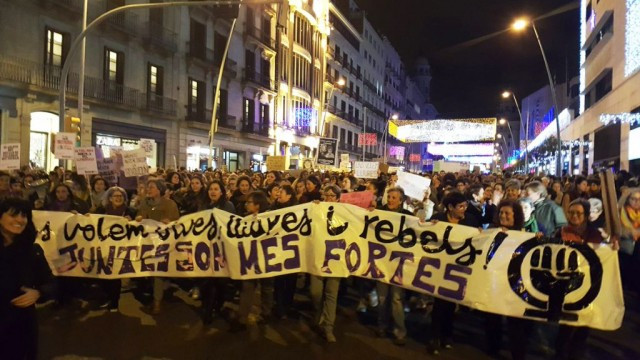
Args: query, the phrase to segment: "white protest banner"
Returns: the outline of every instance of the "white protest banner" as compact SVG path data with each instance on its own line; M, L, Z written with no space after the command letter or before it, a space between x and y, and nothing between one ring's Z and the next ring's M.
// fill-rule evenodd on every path
M349 162L350 160L350 155L348 154L341 154L341 159L340 157L341 162Z
M347 204L333 203L309 203L244 218L216 209L190 214L166 225L155 221L129 222L123 217L35 211L33 218L38 234L37 241L55 275L112 279L149 276L172 277L230 277L234 279L268 278L284 274L305 273L333 277L359 276L427 294L479 310L514 317L608 330L619 329L624 315L624 309L617 253L607 244L562 243L560 239L540 240L530 233L492 229L481 232L475 228L440 222L420 223L416 217L378 210L370 211Z
M149 139L141 138L138 144L140 149L143 149L147 158L152 158L154 155L155 145L155 140L151 139Z
M97 166L95 148L93 147L80 147L74 149L74 157L76 165L76 170L78 174L83 175L93 175L99 173Z
M122 154L123 163L122 168L125 176L130 177L135 177L139 176L148 175L149 171L147 163L144 149L134 149L136 150L123 151Z
M427 178L417 175L401 171L398 171L397 174L398 177L397 186L401 187L404 191L406 196L422 201L424 198L424 194L426 190L430 187L431 180Z
M20 166L20 143L11 143L9 144L2 144L0 154L0 170L19 170Z
M368 162L356 161L354 164L354 168L355 172L354 176L358 178L377 178L378 174L379 162Z
M101 177L105 179L109 184L117 184L118 177L118 173L116 161L117 160L114 156L110 158L105 158L97 161L97 165L98 171Z
M285 156L267 156L266 162L266 166L268 171L276 170L277 171L283 171L285 170L286 158Z
M54 154L57 159L69 160L73 160L75 156L74 150L76 141L76 133L70 133L60 132L55 134L54 141Z

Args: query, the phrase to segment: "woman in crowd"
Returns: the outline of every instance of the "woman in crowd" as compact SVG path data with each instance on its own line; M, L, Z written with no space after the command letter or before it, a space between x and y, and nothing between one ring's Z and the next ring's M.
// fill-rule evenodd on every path
M305 179L299 178L293 182L292 186L294 189L296 193L296 197L299 202L306 191Z
M86 213L90 211L91 205L90 191L89 185L86 178L74 172L71 173L71 182L70 187L72 190L72 194L78 204L80 205L81 209L80 213Z
M205 278L201 285L202 305L202 312L201 314L203 323L207 325L212 322L214 313L220 314L225 301L225 292L228 282L228 278L218 277ZM209 185L207 190L208 200L206 204L202 204L199 210L214 209L219 209L231 213L235 213L235 206L227 199L226 190L222 181L214 179Z
M146 195L145 199L141 202L136 219L140 221L143 219L152 219L166 224L172 221L177 220L180 216L178 208L176 204L173 200L164 197L167 188L164 181L160 179L152 179L148 181ZM153 277L153 300L151 312L155 315L159 314L161 310L161 305L164 293L165 281L159 277Z
M270 185L275 183L279 183L281 180L281 176L280 172L271 170L273 171L267 171L264 182L264 187L266 187Z
M254 190L255 190L252 186L250 178L245 175L241 175L237 180L237 189L233 193L230 199L234 206L238 215L243 216L247 215L247 211L245 205L246 200L247 202L247 196Z
M568 213L570 204L575 200L581 198L587 200L589 197L589 185L587 179L581 176L577 176L574 180L571 190L563 195L562 206L566 216L568 217Z
M126 191L120 187L115 186L108 189L105 194L105 201L100 206L96 208L95 213L123 217L130 221L136 218L137 211L134 208L127 206L128 200ZM100 283L104 292L107 294L107 300L98 308L107 310L111 312L117 312L118 310L121 288L121 279L113 279L111 280L101 280Z
M342 181L342 191L345 192L353 192L357 186L358 185L358 181L356 177L351 175L345 175Z
M523 230L531 233L538 234L539 230L537 222L534 216L533 217L534 206L533 202L528 198L524 197L519 199L518 201L523 211L524 219Z
M264 278L257 280L245 280L241 281L242 285L240 296L238 314L237 319L231 323L231 331L234 332L246 330L247 326L248 317L254 302L256 288L260 284L261 304L261 317L264 322L270 322L274 299L274 289L273 278ZM256 216L260 213L267 211L269 208L268 200L263 191L254 191L249 193L244 204L246 205L246 216Z
M562 201L564 196L563 187L561 182L557 180L553 182L551 187L552 191L551 193L552 195L551 201L552 199L557 205L562 206Z
M0 202L0 236L2 240L0 247L0 359L24 359L33 360L37 359L38 340L38 328L35 304L41 297L52 293L52 277L47 263L40 247L34 244L36 236L36 231L32 218L31 206L27 201L15 198L8 198Z
M104 200L106 191L109 186L106 181L106 180L101 177L97 176L92 179L91 184L91 191L90 195L91 203L91 207L90 212L94 212L98 207L102 205Z
M181 189L184 185L180 176L180 174L174 171L169 171L171 172L168 172L165 179L166 179L166 190L167 190L171 193L172 193Z
M382 207L382 194L384 193L386 185L384 181L373 180L369 180L366 184L366 191L370 192L374 195L372 206L375 208Z
M588 201L578 198L570 203L568 210L568 224L559 229L554 238L560 239L565 243L574 243L583 244L588 242L593 243L602 243L604 240L600 232L587 221L590 213L590 205ZM560 325L556 342L556 359L560 360L571 359L583 359L585 352L587 339L589 335L589 327ZM569 256L569 267L572 267L571 260L571 256ZM577 266L577 259L574 265Z
M506 190L505 195L505 200L509 200L516 201L520 198L521 190L521 182L516 179L512 179L508 181L507 181L505 185Z
M281 319L286 317L293 303L298 275L297 273L276 276L274 280L276 309L275 310L277 317ZM277 210L297 205L297 201L294 190L290 185L285 185L280 189L277 200L271 205L271 210Z
M263 188L264 182L264 176L260 173L254 173L251 178L252 180L252 185L254 189L259 189Z
M130 206L135 209L138 209L140 205L146 196L146 190L147 186L146 181L142 181L138 180L137 188L136 192L132 197L130 201L129 206Z
M266 186L265 190L267 194L269 201L270 204L276 204L280 196L281 188L279 184L275 183L271 183L271 184ZM294 198L295 200L295 195Z
M55 186L52 193L48 196L51 200L49 203L45 204L45 210L52 211L84 213L86 212L85 206L81 204L76 200L72 194L71 188L67 185L62 183Z
M384 338L389 325L389 315L391 315L393 322L392 333L394 337L394 344L401 346L405 345L407 332L405 325L405 318L403 301L404 295L404 289L400 287L384 283L379 281L376 285L378 296L379 305L378 314L378 324L377 335ZM414 215L410 212L402 208L402 205L405 200L404 190L398 186L387 190L387 203L379 208L381 210L399 213L405 215Z
M190 181L188 190L177 193L175 198L179 208L181 216L194 213L206 203L207 199L207 191L206 191L203 178L199 175L194 175Z
M319 179L315 176L312 175L307 177L305 184L306 191L305 192L300 199L299 203L301 204L311 202L315 200L321 200L321 195L320 190L321 184Z
M314 324L318 329L327 342L332 343L337 341L333 332L335 322L338 292L340 287L341 278L333 277L322 277L315 275L310 275L310 293L314 308ZM337 185L327 185L323 192L324 201L331 203L339 202L341 190Z
M536 181L528 183L525 187L525 196L529 198L534 205L533 217L535 218L540 232L542 232L544 236L549 237L553 235L558 229L567 224L567 220L563 211L555 202L547 198L547 190L542 183Z

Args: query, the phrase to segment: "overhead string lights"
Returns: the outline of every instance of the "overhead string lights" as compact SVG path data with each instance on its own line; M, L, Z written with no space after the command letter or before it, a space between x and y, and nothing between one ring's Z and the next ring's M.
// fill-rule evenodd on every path
M627 0L626 3L627 7L626 11L625 44L625 78L630 76L640 69L640 0Z
M606 126L612 123L617 123L615 122L624 123L628 123L632 125L640 121L640 113L622 113L618 114L601 114L599 119L601 123L602 123Z
M389 129L389 133L401 141L410 143L417 142L460 142L483 141L492 141L495 139L497 118L475 118L473 119L448 119L426 120L392 120Z

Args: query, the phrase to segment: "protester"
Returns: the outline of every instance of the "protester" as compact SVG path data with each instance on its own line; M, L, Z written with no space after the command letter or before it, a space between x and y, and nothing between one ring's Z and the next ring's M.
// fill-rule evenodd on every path
M102 205L105 198L106 191L109 186L103 178L97 176L92 179L91 184L91 194L90 192L91 207L90 212L94 212L98 207Z
M237 189L233 193L230 198L230 200L233 204L235 208L238 215L243 216L247 215L245 203L247 201L247 197L251 192L255 190L252 186L250 178L245 175L243 175L237 178Z
M320 191L321 183L317 177L313 176L308 176L305 182L306 191L301 197L299 202L300 204L311 202L315 200L321 200L321 195Z
M294 273L277 276L274 279L275 301L276 302L275 315L280 319L285 319L293 304L298 274ZM284 185L278 193L278 197L275 202L271 205L271 210L279 210L297 205L297 201L294 189L288 185ZM272 183L269 187L277 187L276 183Z
M533 215L538 225L539 230L547 237L552 236L558 229L567 224L566 218L562 208L557 205L554 201L547 199L547 190L542 183L535 181L528 183L525 187L525 195L531 200L534 205Z
M582 198L586 200L589 198L589 185L587 179L581 176L577 176L574 181L573 185L568 193L564 194L562 202L562 207L566 215L568 218L568 214L570 203L579 198Z

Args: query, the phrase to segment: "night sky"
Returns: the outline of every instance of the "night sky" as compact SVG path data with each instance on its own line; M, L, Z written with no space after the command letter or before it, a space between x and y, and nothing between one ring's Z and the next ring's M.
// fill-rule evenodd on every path
M509 28L515 18L525 15L531 18L537 18L565 5L578 2L563 0L356 0L366 12L369 19L380 32L388 37L409 67L417 56L424 56L429 59L432 69L432 101L443 118L495 116L504 89L512 89L520 99L549 83L533 30L517 33L510 31L497 35L474 45L459 45L471 40ZM578 8L564 13L535 21L550 64L551 71L558 83L564 82L567 72L570 78L578 75L578 49L579 27Z

